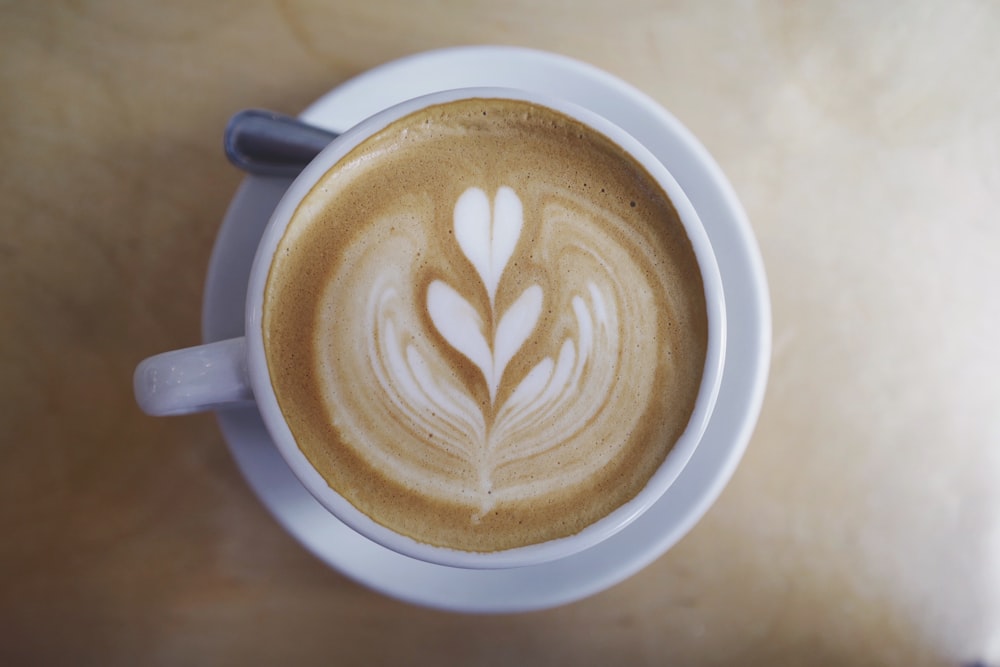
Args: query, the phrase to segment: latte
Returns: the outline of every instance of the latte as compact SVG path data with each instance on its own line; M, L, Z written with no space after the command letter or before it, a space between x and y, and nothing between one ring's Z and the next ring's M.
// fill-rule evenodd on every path
M473 99L433 106L399 120L359 144L323 176L299 205L275 253L265 289L262 327L269 374L281 411L301 451L334 490L378 523L425 543L468 551L498 551L572 535L621 506L642 490L687 425L699 391L707 349L706 303L698 264L682 223L665 193L641 165L603 135L551 109L517 100Z

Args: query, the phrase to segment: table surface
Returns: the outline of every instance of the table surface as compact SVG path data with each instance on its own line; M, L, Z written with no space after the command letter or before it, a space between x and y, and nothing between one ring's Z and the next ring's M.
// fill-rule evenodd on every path
M0 664L385 664L421 661L463 664L906 665L1000 664L1000 19L997 2L568 2L238 1L0 3L0 527ZM381 62L435 47L476 43L518 44L573 55L626 79L666 106L702 140L728 175L747 209L767 266L774 309L774 361L761 419L736 476L701 523L673 549L635 577L595 597L554 610L509 616L463 616L412 607L364 589L321 564L281 529L242 480L210 415L154 420L134 407L130 373L144 355L198 343L203 282L214 235L241 176L220 154L220 131L231 112L252 105L294 113L334 85Z

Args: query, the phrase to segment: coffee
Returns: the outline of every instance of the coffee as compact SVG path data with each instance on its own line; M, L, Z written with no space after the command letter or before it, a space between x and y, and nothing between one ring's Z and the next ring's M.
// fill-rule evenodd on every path
M265 289L262 327L269 374L282 413L301 451L333 489L377 522L421 542L468 551L496 551L573 535L633 498L662 463L689 420L699 390L707 349L706 306L700 271L683 226L667 195L639 163L601 134L556 111L518 100L470 99L433 106L398 120L358 145L324 175L300 204L276 250Z

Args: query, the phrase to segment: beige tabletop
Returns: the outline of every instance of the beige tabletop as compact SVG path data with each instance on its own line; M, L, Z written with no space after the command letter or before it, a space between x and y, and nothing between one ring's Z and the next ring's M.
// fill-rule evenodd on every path
M695 2L318 0L127 2L0 2L0 647L0 665L403 664L951 665L1000 662L1000 4L993 2ZM144 355L200 342L200 307L207 262L222 216L242 176L220 154L220 131L230 113L250 105L295 112L346 78L398 57L436 47L478 43L524 45L574 56L621 76L670 109L712 152L740 195L761 245L774 303L774 356L763 412L742 464L717 503L686 539L639 574L592 598L552 610L507 616L464 616L418 608L373 593L323 565L283 530L246 486L211 416L151 419L134 407L130 373Z

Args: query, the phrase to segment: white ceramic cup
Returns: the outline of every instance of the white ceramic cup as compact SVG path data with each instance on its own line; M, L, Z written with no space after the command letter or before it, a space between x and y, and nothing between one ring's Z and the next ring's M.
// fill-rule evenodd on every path
M134 373L134 391L139 406L150 415L180 415L254 402L280 454L308 491L339 520L378 544L408 556L441 565L468 568L509 568L536 564L565 557L595 545L618 532L654 504L677 477L697 447L711 415L720 386L725 353L725 308L721 277L709 239L691 203L667 169L633 137L604 118L578 105L540 94L504 88L463 88L417 97L381 111L340 135L303 170L286 192L273 213L260 241L251 269L245 309L246 336L156 355L141 362ZM701 270L708 316L708 345L702 381L690 422L660 467L634 499L574 535L527 546L493 552L472 552L427 545L395 532L374 521L333 490L302 453L282 415L271 383L263 346L262 317L264 289L274 252L301 200L309 193L315 183L353 148L394 121L429 106L469 98L498 98L522 100L548 107L581 122L612 140L641 164L669 196L685 228Z

